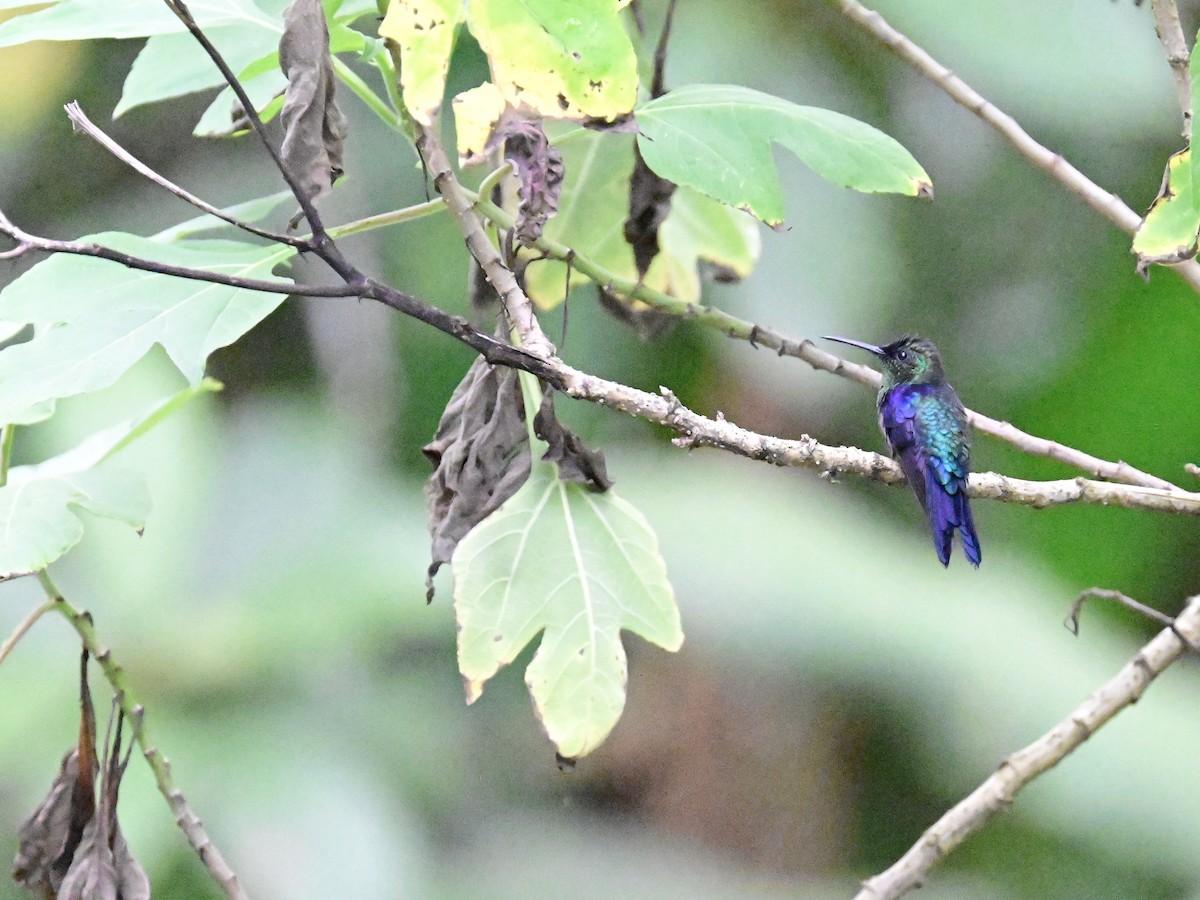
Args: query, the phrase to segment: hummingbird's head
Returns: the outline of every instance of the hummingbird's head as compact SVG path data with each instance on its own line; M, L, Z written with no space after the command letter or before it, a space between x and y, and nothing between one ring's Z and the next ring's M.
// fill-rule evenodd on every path
M855 346L873 353L881 362L883 370L883 388L887 389L896 384L936 384L944 381L944 372L939 352L931 341L915 335L907 335L889 344L881 346L826 335L826 339Z

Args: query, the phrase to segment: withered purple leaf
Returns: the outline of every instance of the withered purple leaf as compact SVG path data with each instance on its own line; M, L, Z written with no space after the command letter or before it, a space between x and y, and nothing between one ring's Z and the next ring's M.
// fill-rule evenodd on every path
M332 184L342 173L343 143L348 131L348 122L338 107L335 98L335 81L329 47L329 35L324 10L320 0L292 0L284 14L284 30L279 47L280 66L288 81L281 118L285 131L281 154L285 163L314 201L328 192Z
M669 215L672 197L677 187L674 183L654 173L646 164L636 144L634 148L635 160L630 183L628 213L623 229L624 238L632 248L639 279L645 276L660 248L658 238L659 228Z
M544 394L541 406L534 419L534 430L537 436L548 443L549 447L542 459L557 464L559 476L562 480L586 485L592 491L602 493L612 487L613 482L608 478L602 452L588 449L579 437L560 423L555 416L553 403L554 391L548 391Z
M492 366L478 357L455 390L443 414L433 441L422 450L435 468L425 487L428 521L432 542L432 559L427 578L427 600L433 600L433 578L440 566L449 561L457 544L476 525L514 494L527 479L530 468L530 453L524 422L524 409L517 372L508 368Z
M499 126L506 129L503 156L512 162L519 180L519 205L515 228L516 238L524 245L529 246L539 238L548 219L557 212L559 196L565 173L561 152L549 143L541 123L505 114Z
M658 231L670 212L671 199L677 185L652 171L646 164L635 141L635 159L630 185L628 212L623 231L626 242L631 245L640 279L645 276L654 258L659 253ZM675 0L668 3L664 22L654 56L654 70L650 88L651 100L665 95L665 63L675 4Z

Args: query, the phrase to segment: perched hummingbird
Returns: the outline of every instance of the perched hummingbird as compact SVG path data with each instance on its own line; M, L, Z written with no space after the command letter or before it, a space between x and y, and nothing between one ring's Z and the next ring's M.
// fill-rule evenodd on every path
M940 562L948 566L954 532L959 531L965 556L975 567L981 563L981 552L966 491L969 468L970 434L965 410L952 386L946 382L939 351L931 341L910 334L882 347L829 335L824 338L872 352L882 363L883 377L878 397L879 422L893 457L898 461L927 516Z

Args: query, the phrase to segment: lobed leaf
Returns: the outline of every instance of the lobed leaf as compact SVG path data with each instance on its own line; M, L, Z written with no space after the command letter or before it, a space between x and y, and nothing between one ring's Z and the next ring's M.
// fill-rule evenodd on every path
M60 0L54 4L0 23L0 48L38 40L86 40L100 38L135 38L186 31L185 26L162 0ZM197 23L205 29L229 25L244 26L270 26L271 17L250 0L190 0L188 7Z
M606 0L469 0L468 13L469 28L488 57L494 82L510 105L552 118L611 121L632 111L638 86L636 54L619 15L618 5Z
M559 213L547 222L544 234L548 238L574 248L585 248L588 256L620 278L633 282L640 281L634 253L624 236L624 224L629 212L628 197L634 162L633 137L622 134L602 134L578 128L556 142L565 160L566 178L559 199ZM668 216L658 228L659 249L641 282L689 303L701 300L701 267L709 263L738 278L750 274L761 250L757 223L752 218L685 187L674 192ZM544 309L562 302L566 288L567 264L553 260L533 262L526 271L527 292ZM577 269L570 276L572 286L588 281Z
M1170 156L1158 196L1150 206L1133 238L1132 250L1137 257L1136 271L1143 276L1150 265L1176 263L1196 256L1200 221L1200 209L1194 201L1193 173L1190 148Z
M610 491L598 495L580 484L561 481L553 464L537 463L523 487L460 542L452 557L460 668L470 703L479 698L487 681L540 633L543 637L525 676L538 716L561 757L578 758L597 748L611 730L624 707L627 667L620 631L628 630L670 651L678 649L683 640L678 611L654 534L638 510Z
M33 323L39 327L33 340L0 349L0 423L29 423L48 415L47 401L97 390L111 384L156 344L160 344L187 379L195 384L202 376L208 355L235 341L278 307L286 295L265 293L125 268L115 262L61 253L34 266L0 292L0 318ZM285 279L271 276L272 269L296 252L288 246L256 246L223 240L183 240L169 245L123 233L107 233L84 238L128 253L171 264L286 283Z
M869 125L830 110L802 106L747 88L723 85L689 85L648 102L637 110L638 146L647 164L659 175L681 185L687 185L723 203L745 210L772 226L783 224L781 191L771 149L775 142L789 149L818 174L832 183L864 192L887 192L926 197L932 194L932 183L923 169L898 142Z
M190 386L147 410L141 416L88 437L73 449L37 465L16 467L10 471L8 483L0 491L0 579L40 570L70 550L83 536L84 526L77 512L81 510L142 529L151 504L142 478L127 472L96 467L135 441L200 394L220 390L220 383L205 378L198 385Z

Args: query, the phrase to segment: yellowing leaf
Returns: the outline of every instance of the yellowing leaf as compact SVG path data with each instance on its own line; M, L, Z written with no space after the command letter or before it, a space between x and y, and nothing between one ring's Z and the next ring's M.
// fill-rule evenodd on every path
M463 0L392 0L379 30L380 35L392 41L399 47L401 59L400 79L404 102L413 118L426 127L431 126L433 117L441 105L450 58L453 50L456 27L463 17Z
M1193 200L1192 172L1189 149L1171 155L1159 194L1147 212L1134 236L1132 248L1138 259L1136 271L1143 276L1149 265L1177 263L1195 256L1200 228L1200 212Z
M581 485L560 480L554 464L536 463L523 487L461 541L452 556L459 662L470 703L479 697L487 681L541 632L541 642L525 677L541 722L562 757L579 758L597 747L613 728L624 707L627 666L620 633L623 628L673 652L683 641L678 611L653 532L639 512L612 492L592 493Z
M514 108L524 107L543 116L575 120L594 119L610 121L633 110L638 84L636 54L619 16L619 6L608 0L470 0L468 18L471 30L489 59L494 83Z
M452 104L457 129L457 147L460 165L465 166L475 165L483 160L489 140L495 127L507 107L506 101L496 86L489 81L481 85L459 94L455 97Z

